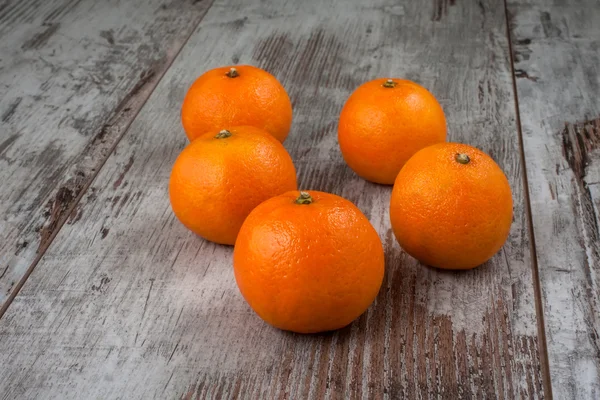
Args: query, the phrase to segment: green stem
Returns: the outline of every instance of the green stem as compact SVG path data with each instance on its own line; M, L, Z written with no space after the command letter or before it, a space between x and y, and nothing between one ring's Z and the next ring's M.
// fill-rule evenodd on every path
M296 204L311 204L313 201L313 199L308 192L302 191L301 191L299 196L295 201Z
M461 153L457 153L455 157L455 159L458 163L463 164L467 164L470 162L470 158L467 154Z
M221 130L215 137L215 138L220 139L228 138L228 137L232 136L232 133L230 131L226 130Z
M393 88L398 84L395 82L391 79L387 79L386 82L384 82L382 86L386 88Z
M225 74L230 78L234 78L239 76L239 73L236 68L232 67L231 67L229 71Z

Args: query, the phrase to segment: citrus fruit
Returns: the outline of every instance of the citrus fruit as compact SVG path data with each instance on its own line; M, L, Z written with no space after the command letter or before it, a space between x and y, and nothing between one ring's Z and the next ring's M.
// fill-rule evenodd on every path
M502 247L508 236L513 217L511 191L508 180L498 165L485 153L469 145L454 143L441 143L420 150L407 162L396 178L391 197L390 215L393 231L399 243L407 253L427 265L447 269L471 269L487 261Z
M185 226L197 234L211 241L223 244L233 244L243 221L253 208L268 198L296 189L296 173L292 160L283 145L265 131L256 127L240 126L225 130L208 132L190 143L181 153L176 160L171 173L169 188L171 205L176 216Z
M243 296L255 312L268 323L280 329L303 333L311 333L334 330L346 326L363 313L375 299L382 283L384 272L384 253L378 234L360 210L349 201L335 195L318 191L302 192L292 191L265 201L252 211L242 226L234 248L234 271L236 281Z
M292 119L292 107L288 95L283 87L274 76L259 68L247 65L216 68L208 71L199 77L188 90L182 105L181 116L184 129L190 141L206 132L221 129L227 126L249 125L264 129L283 143L289 132Z
M419 150L430 145L446 141L446 123L443 110L433 95L424 88L409 80L395 79L377 79L363 84L353 92L344 105L339 119L338 138L342 154L347 164L360 176L367 180L382 184L393 184L398 172L410 157Z

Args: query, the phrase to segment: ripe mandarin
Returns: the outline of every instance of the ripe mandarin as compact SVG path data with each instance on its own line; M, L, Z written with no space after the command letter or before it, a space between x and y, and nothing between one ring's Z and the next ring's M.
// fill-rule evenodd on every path
M424 88L409 80L395 79L376 79L362 85L353 92L344 105L339 119L338 138L342 154L347 164L360 176L370 181L383 184L393 184L398 173L406 161L419 150L430 145L446 141L446 123L443 110L433 95Z
M390 207L391 224L397 240L407 253L427 265L447 269L471 269L485 262L498 252L508 237L513 216L511 191L508 180L500 168L487 154L469 145L454 143L441 143L423 149L415 154L405 165L397 177L392 192Z
M287 92L275 77L262 69L247 65L241 65L232 67L228 66L209 70L198 78L189 89L183 102L181 113L183 127L190 141L206 132L221 129L222 127L248 125L258 127L267 131L281 142L285 140L290 130L292 118L292 107Z
M310 333L334 330L346 326L363 313L375 299L382 283L384 272L384 253L378 234L360 210L349 201L335 195L318 191L302 192L292 191L265 201L252 211L241 228L234 250L234 270L236 281L243 296L255 312L268 323L278 328L301 333Z
M282 144L265 131L256 127L240 126L225 130L208 132L190 143L181 153L174 164L170 179L169 190L172 209L179 220L189 229L208 240L223 244L233 244L243 221L254 207L271 197L296 189L296 173L292 160Z

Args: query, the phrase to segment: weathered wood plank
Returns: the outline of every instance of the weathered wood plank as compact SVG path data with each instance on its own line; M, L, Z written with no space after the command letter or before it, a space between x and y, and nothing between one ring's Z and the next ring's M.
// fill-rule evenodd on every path
M164 72L206 11L209 2L150 0L139 0L126 2L82 0L23 1L13 0L0 5L0 180L2 184L0 195L0 315L63 223L71 210Z
M83 198L72 224L65 226L0 322L0 379L6 395L107 398L122 397L157 398L386 398L543 398L527 220L525 212L504 6L496 1L431 3L346 0L270 1L217 0L150 98L92 185L93 198ZM186 142L179 120L180 105L188 86L198 74L212 67L236 62L257 64L275 73L289 90L295 108L293 130L286 144L296 162L301 187L335 192L355 202L373 222L385 244L387 270L384 285L373 307L350 327L331 334L302 336L274 330L255 317L238 292L231 268L231 248L205 242L184 229L170 211L167 188L171 165ZM515 219L508 245L491 262L473 271L454 273L423 267L401 251L391 232L387 210L391 188L364 182L345 166L336 144L336 122L344 101L353 89L368 78L388 75L406 77L427 85L440 100L447 113L451 140L469 142L489 152L506 171L514 191Z
M600 2L592 0L578 0L548 1L536 0L527 2L509 1L515 69L536 245L553 393L556 398L598 399L600 395L600 235L599 228L600 202Z

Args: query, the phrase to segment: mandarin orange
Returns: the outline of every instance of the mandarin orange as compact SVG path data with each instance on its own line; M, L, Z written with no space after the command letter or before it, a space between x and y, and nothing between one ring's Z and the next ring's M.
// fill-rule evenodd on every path
M310 333L334 330L346 326L363 313L374 300L381 286L384 274L384 254L379 236L366 217L351 202L333 194L315 191L305 192L292 191L265 201L252 211L242 226L234 248L234 271L236 281L243 296L255 312L268 323L280 329L303 333Z
M370 181L383 184L392 184L403 165L417 151L430 145L446 141L446 122L443 110L433 95L421 86L408 80L396 79L376 79L362 85L353 92L344 105L339 119L338 138L341 151L346 163L360 176Z
M259 68L248 65L241 65L217 68L207 71L196 80L189 89L182 104L181 116L184 129L190 141L206 132L222 129L222 127L248 125L258 127L267 131L281 142L285 140L290 130L292 118L292 106L287 93L284 88L274 76Z
M406 252L424 264L445 269L471 269L490 259L504 244L508 236L513 216L513 206L510 185L502 170L487 154L471 146L457 143L442 143L420 150L406 163L396 178L391 197L390 210L391 224L397 240Z
M244 220L253 208L268 198L296 189L296 173L292 160L282 144L265 131L256 127L240 126L225 130L208 132L191 142L181 153L174 164L170 179L169 190L172 209L179 220L188 228L197 234L211 241L223 244L234 244L239 230Z

